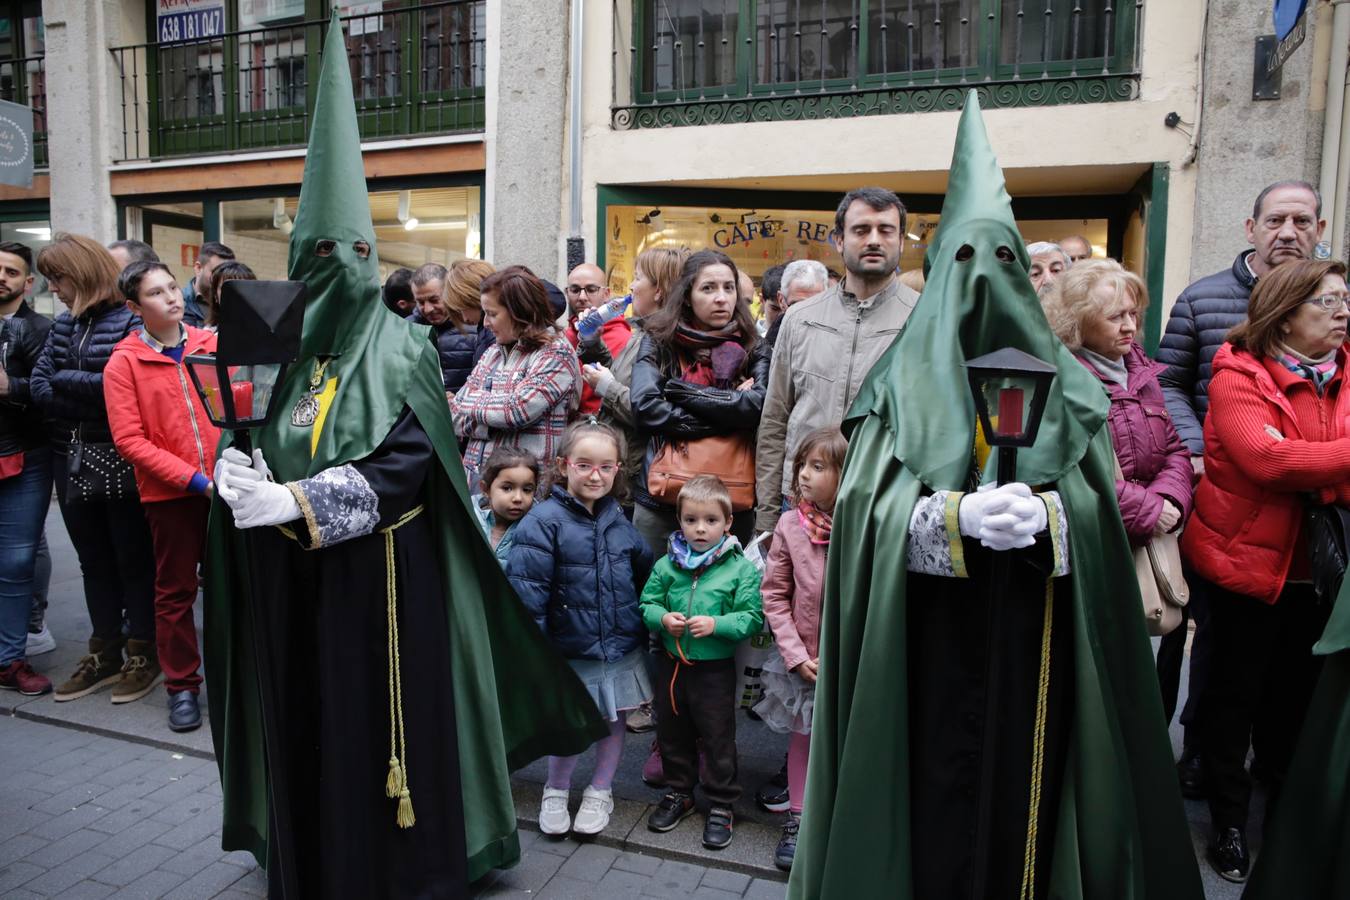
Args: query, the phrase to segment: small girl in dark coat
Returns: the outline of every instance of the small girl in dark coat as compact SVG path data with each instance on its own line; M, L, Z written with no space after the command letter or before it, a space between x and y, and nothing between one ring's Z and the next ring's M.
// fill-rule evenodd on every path
M573 423L563 435L556 463L555 483L547 499L537 503L517 526L506 569L507 576L541 628L591 692L603 717L610 722L610 734L596 744L596 768L573 823L568 808L572 775L580 756L550 757L539 817L540 831L553 836L566 833L597 834L606 827L613 808L611 785L622 753L626 712L652 699L653 693L645 665L646 631L637 601L653 565L653 556L641 536L624 515L616 497L622 490L622 440L613 429L592 419Z

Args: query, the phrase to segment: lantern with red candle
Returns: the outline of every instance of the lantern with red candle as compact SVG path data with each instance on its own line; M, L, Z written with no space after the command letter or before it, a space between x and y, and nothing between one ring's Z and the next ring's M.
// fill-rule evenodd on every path
M998 484L1016 481L1016 448L1034 445L1050 387L1056 373L1055 367L1016 348L1005 348L969 361L965 365L982 430L989 445L998 449Z
M251 447L247 430L269 421L279 395L276 389L282 382L288 365L295 360L300 342L307 288L303 282L234 280L223 283L218 308L219 329L216 353L190 355L184 361L213 425L235 432L235 445L247 453Z

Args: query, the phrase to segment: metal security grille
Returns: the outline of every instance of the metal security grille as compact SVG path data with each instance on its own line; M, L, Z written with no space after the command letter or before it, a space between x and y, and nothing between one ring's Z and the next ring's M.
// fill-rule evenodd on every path
M169 44L151 43L111 48L120 77L122 161L303 145L307 138L327 20L236 31L207 39ZM368 139L479 130L484 126L486 0L445 0L399 9L344 17L347 49L362 136Z
M1133 99L1138 89L1139 27L1144 0L637 0L630 5L614 0L615 78L613 122L616 129L720 122L846 116L956 108L969 87L980 88L983 102L994 107Z

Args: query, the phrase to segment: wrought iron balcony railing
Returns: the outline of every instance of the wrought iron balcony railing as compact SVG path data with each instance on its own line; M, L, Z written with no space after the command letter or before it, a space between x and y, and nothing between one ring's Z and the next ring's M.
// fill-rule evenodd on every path
M199 40L118 47L111 50L120 75L122 160L141 160L304 145L314 104L324 36L329 25L324 20L238 31ZM442 0L402 9L344 17L347 48L362 137L372 139L481 130L484 124L485 0Z
M0 99L32 107L33 113L33 139L34 165L39 168L48 166L45 72L45 61L43 55L23 58L0 59Z
M615 1L613 128L628 129L738 122L847 117L960 108L966 90L978 88L983 106L1026 106L1129 100L1138 95L1142 0L654 0Z

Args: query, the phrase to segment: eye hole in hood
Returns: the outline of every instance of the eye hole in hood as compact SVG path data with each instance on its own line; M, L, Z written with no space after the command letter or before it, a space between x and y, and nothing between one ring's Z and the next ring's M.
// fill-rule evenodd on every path
M957 262L967 262L974 258L976 252L971 244L963 244L956 252L954 257Z
M996 249L995 254L998 260L1006 264L1010 264L1016 261L1016 257L1012 250L1006 246L1001 245Z

